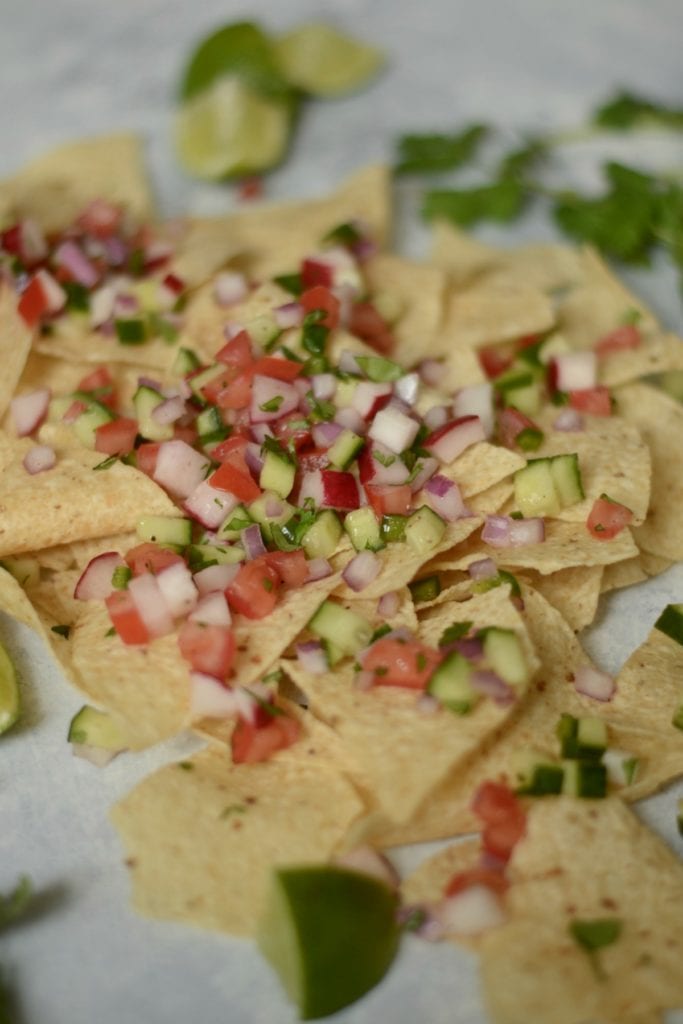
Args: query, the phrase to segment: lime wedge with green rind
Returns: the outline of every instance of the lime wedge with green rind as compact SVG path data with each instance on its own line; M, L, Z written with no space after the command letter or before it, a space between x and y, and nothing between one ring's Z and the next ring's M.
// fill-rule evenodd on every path
M327 1016L357 1000L380 981L390 966L398 949L400 933L396 920L397 894L379 879L346 868L324 865L283 868L274 871L264 913L257 934L257 942L263 954L277 972L288 995L304 1020Z
M20 700L19 687L14 666L5 648L0 643L0 735L10 729L18 720L20 712Z
M227 76L235 76L260 95L285 100L291 99L292 89L290 84L281 72L273 44L260 27L250 22L238 22L219 29L203 40L194 51L185 69L180 86L180 99L185 101L204 92L218 80Z
M175 128L175 142L177 154L183 168L192 175L207 180L214 180L260 173L273 167L284 157L289 141L292 118L288 107L280 102L271 100L256 93L237 76L228 76L217 80L205 91L184 102L176 115Z
M311 22L300 26L277 39L274 44L281 71L287 80L304 92L321 97L334 97L360 89L380 70L385 60L383 53L323 23Z

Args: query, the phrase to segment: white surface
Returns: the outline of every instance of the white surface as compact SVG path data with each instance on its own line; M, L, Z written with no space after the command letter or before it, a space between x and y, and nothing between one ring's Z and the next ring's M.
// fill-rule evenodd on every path
M173 89L189 42L220 23L251 16L276 31L313 17L329 19L386 49L391 68L367 93L335 102L311 105L306 111L289 161L267 183L271 198L323 193L363 162L392 158L394 136L405 130L447 130L471 119L491 120L514 130L577 124L596 101L621 84L680 104L680 43L683 27L681 0L575 0L569 3L550 0L433 0L416 4L407 0L291 0L287 5L261 0L246 6L227 0L189 4L184 0L21 0L0 0L1 176L17 169L23 160L67 138L129 128L145 135L163 212L217 212L232 203L230 190L197 186L174 168L168 139ZM19 873L29 873L48 904L45 913L4 936L0 960L12 972L22 996L20 1024L121 1024L174 1024L194 1019L205 1024L284 1024L295 1019L272 975L249 945L174 925L141 920L127 910L127 883L118 842L106 819L106 808L152 767L189 750L187 739L135 758L120 758L102 771L72 758L65 737L69 720L81 702L33 638L3 619L0 630L21 663L26 709L23 726L1 741L0 755L0 889L10 887ZM393 971L377 991L336 1018L346 1024L368 1024L375 1021L484 1024L473 965L467 954L408 940ZM679 567L662 578L609 600L591 647L606 668L615 669L644 637L664 602L683 599L683 572ZM682 328L681 307L672 270L665 266L628 275L671 327ZM681 146L654 135L610 147L610 154L672 166L681 163ZM400 187L399 246L415 256L425 250L426 235L415 215L418 189L408 182ZM593 144L565 150L557 179L596 182L596 160L604 148ZM674 790L648 803L644 813L680 848L674 825ZM550 223L532 217L517 229L517 237L552 237ZM510 241L511 235L488 228L482 236Z

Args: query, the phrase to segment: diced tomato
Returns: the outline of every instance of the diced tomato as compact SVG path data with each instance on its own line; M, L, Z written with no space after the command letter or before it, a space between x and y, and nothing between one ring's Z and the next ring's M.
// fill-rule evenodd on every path
M124 417L120 417L95 428L95 450L108 455L125 455L130 453L133 449L138 430L138 424L136 420Z
M329 454L327 449L313 448L307 451L303 451L298 454L298 467L300 472L307 472L319 469L323 469L329 466Z
M524 834L526 829L526 813L516 794L506 784L486 781L478 788L471 805L473 811L483 823L482 840L485 851L503 861L508 860L515 845Z
M317 285L304 291L300 296L299 301L306 312L322 311L326 314L319 322L324 326L332 330L338 326L339 318L340 303L336 296L331 292L329 288L322 285Z
M334 282L334 276L332 267L328 264L317 260L307 258L303 260L301 267L301 278L303 286L307 289L319 285L330 288Z
M612 404L609 389L603 386L597 386L592 388L568 392L569 403L572 408L582 412L597 416L610 416L612 412Z
M365 491L369 503L378 517L392 514L407 515L411 509L412 501L412 491L409 484L393 485L378 485L366 484Z
M608 498L603 495L594 502L586 523L588 530L596 540L610 540L632 522L633 514L629 508Z
M271 424L274 434L284 447L292 447L297 453L302 448L311 444L312 435L310 426L301 414L295 411L282 417Z
M252 201L262 197L264 190L263 180L260 176L255 175L244 178L238 185L238 199L240 202L245 201Z
M303 367L302 363L284 358L268 357L263 357L255 361L251 369L252 373L267 376L281 381L290 382L298 377L301 373Z
M21 253L22 231L22 227L20 223L16 223L4 231L0 233L0 245L6 252L19 257Z
M164 277L162 283L164 286L176 295L180 295L185 289L185 282L175 274L169 271Z
M289 747L299 739L301 727L298 721L288 716L280 714L270 716L270 720L263 726L258 726L243 719L239 719L232 734L231 741L232 758L234 763L254 763L266 761L277 751Z
M222 409L242 409L250 406L253 382L253 376L249 369L241 372L218 393L215 402Z
M188 619L183 623L178 636L178 643L182 657L189 662L193 670L209 675L219 680L226 680L230 675L236 652L236 643L231 627L206 624Z
M83 412L85 412L88 407L84 401L76 400L70 404L70 405L62 417L62 421L65 423L70 424L74 423Z
M404 640L394 637L382 637L371 646L363 661L363 670L373 672L375 685L390 685L423 690L441 660L441 656L438 651L416 640Z
M480 348L477 354L482 368L489 379L494 379L499 376L512 365L514 358L514 352L509 346L502 348L498 345L493 345Z
M90 202L78 218L77 224L85 231L97 237L103 238L113 235L118 229L121 223L124 211L119 207L103 199L98 198Z
M215 376L205 384L201 386L200 391L203 398L211 404L216 404L219 396L231 383L234 378L234 372L225 367L219 367Z
M216 360L237 370L243 370L249 367L253 361L253 357L250 337L246 331L240 331L223 346L216 354Z
M243 436L233 434L222 441L218 443L211 453L213 459L222 462L224 461L233 462L236 455L240 460L244 458L244 453L247 443L247 438Z
M357 302L352 306L348 327L349 331L359 337L380 353L388 353L394 348L395 342L389 326L376 309L370 302Z
M82 378L77 387L77 390L88 392L93 392L108 388L113 385L113 380L109 369L105 366L101 366L96 368Z
M502 895L508 887L508 883L502 871L482 866L476 866L454 874L446 885L444 892L446 896L451 897L457 895L466 889L476 885L484 885L498 895Z
M30 281L20 297L18 304L18 311L27 326L31 328L35 327L43 316L51 312L56 312L59 307L57 301L58 293L62 291L54 278L45 271L39 271Z
M160 444L157 442L145 442L138 447L136 451L136 465L139 470L151 477L154 475Z
M173 439L183 441L191 447L195 444L198 438L198 433L195 425L177 422L173 424Z
M152 542L143 542L128 551L125 557L126 563L131 570L134 576L139 576L147 572L157 574L169 566L184 561L179 554L167 548L163 548Z
M216 489L228 491L241 501L249 502L257 499L262 493L261 489L251 476L243 460L240 466L239 461L240 455L236 453L230 461L224 461L208 480L209 484Z
M285 586L292 587L299 587L308 581L309 573L308 564L303 550L293 551L273 551L264 556L266 562L276 570Z
M128 590L115 590L104 600L112 623L117 633L123 642L129 645L141 645L149 642L150 636Z
M506 407L499 412L498 417L498 433L501 444L510 449L515 448L517 436L525 429L535 430L540 432L538 425L514 407Z
M532 347L539 342L541 335L537 334L531 334L520 337L515 343L515 350L518 352L523 351L524 349Z
M226 595L231 606L238 612L251 619L261 619L270 614L277 604L281 580L278 572L261 557L253 560L242 565L237 575L226 590Z
M624 324L609 332L600 338L596 343L594 348L598 356L604 356L616 352L639 347L642 341L642 335L639 329L633 324Z

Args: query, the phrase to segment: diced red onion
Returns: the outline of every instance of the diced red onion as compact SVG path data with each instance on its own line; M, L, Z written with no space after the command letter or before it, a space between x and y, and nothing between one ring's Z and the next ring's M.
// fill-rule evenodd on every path
M452 650L456 651L468 660L475 663L479 661L483 658L483 642L478 637L462 637L451 644L444 647L443 649L448 652Z
M444 373L444 368L442 363L433 359L426 359L421 362L418 367L418 371L424 383L431 387L439 387Z
M486 439L482 423L478 416L472 416L454 420L433 432L423 443L423 447L433 455L444 463L450 463L469 447L478 442Z
M498 706L508 706L514 702L516 695L514 689L496 673L490 670L475 670L470 677L470 682L474 690L491 698Z
M397 889L400 882L400 878L396 870L389 860L371 846L363 845L336 856L333 859L336 864L358 871L380 880L393 889Z
M482 540L494 547L516 547L539 543L545 541L545 525L543 519L536 517L528 519L517 520L507 516L498 516L494 515L487 517L482 534Z
M241 543L245 551L247 559L250 560L260 557L266 553L266 548L262 538L261 529L258 523L254 523L241 531L240 538Z
M584 430L584 420L579 410L568 407L562 410L552 424L554 430L569 432L580 432Z
M230 340L235 337L244 330L244 326L242 323L235 321L227 321L223 327L223 334L226 339Z
M268 423L259 423L251 425L251 434L255 441L260 445L262 445L267 437L273 438L274 434L272 429Z
M120 317L125 318L135 314L139 311L140 305L138 299L133 294L127 294L117 293L114 302L114 309L113 313L115 317Z
M394 453L399 454L411 446L417 435L419 428L419 423L403 412L394 407L387 406L376 414L367 435L386 446Z
M205 568L194 574L194 581L201 596L217 591L224 591L234 579L240 569L240 563L220 563Z
M434 714L439 711L440 707L439 701L429 693L421 693L416 702L416 708L420 713L428 715Z
M403 375L395 384L395 394L404 402L409 406L414 406L418 396L420 384L420 376L415 372Z
M259 477L264 465L264 460L261 454L261 448L260 444L249 442L246 446L244 452L245 461L251 473L257 478Z
M582 665L574 672L574 686L577 692L583 695L599 701L606 702L612 699L616 690L616 683L613 677L607 673L588 665Z
M238 303L247 296L249 290L247 280L243 274L235 271L223 271L217 275L214 281L213 293L215 301L221 306L229 306Z
M554 367L556 388L561 391L569 391L590 389L595 387L597 383L597 356L594 350L581 350L583 351L563 353L554 357L552 362Z
M383 618L391 618L397 614L400 606L400 594L396 591L390 591L381 596L378 602L377 610L379 615Z
M478 416L483 426L486 438L490 438L494 432L495 420L493 397L493 386L489 381L481 384L469 386L461 389L455 396L453 404L453 415L457 418L473 415Z
M285 330L302 326L305 313L303 306L299 302L293 301L277 307L273 309L273 315L277 325L280 329Z
M446 933L462 936L474 936L501 925L505 922L506 916L502 903L490 887L478 883L467 887L454 896L442 900L435 908L435 915Z
M232 621L230 609L225 594L221 591L213 591L202 596L189 616L190 619L207 625L213 625L225 627L230 626Z
M372 583L379 573L381 566L381 561L375 553L369 550L363 550L354 556L344 569L342 573L342 577L347 585L356 592L360 592Z
M19 437L27 436L34 432L43 422L47 414L51 395L50 388L40 388L12 399L10 409L16 432Z
M176 562L157 573L156 579L163 598L172 616L176 618L186 615L197 605L198 597L198 591L190 571L184 562Z
M212 487L206 480L202 480L194 489L184 502L183 507L191 516L208 529L214 530L219 528L239 502L231 492Z
M186 411L184 400L179 396L173 396L158 405L152 410L151 417L154 421L162 425L174 423L184 415Z
M495 562L490 558L479 559L470 563L467 570L471 579L476 580L483 580L495 577L498 573L498 568Z
M213 677L203 673L190 671L191 689L190 711L193 719L208 718L229 718L235 715L237 710L234 691L229 688Z
M29 474L34 475L50 469L55 466L57 459L55 451L52 447L45 445L36 445L27 452L23 459L22 463L24 467Z
M67 271L75 281L89 289L97 284L99 277L97 270L93 264L87 257L78 244L70 239L60 243L54 254L54 261L56 265Z
M315 558L308 561L308 578L307 582L314 582L332 575L332 568L329 562L323 558Z
M128 260L128 247L123 239L115 235L100 240L104 253L105 259L110 267L120 267Z
M338 367L341 372L353 375L361 375L361 370L354 353L349 350L343 350L340 355L338 361Z
M314 374L311 379L311 385L315 398L320 401L332 399L336 392L337 388L337 378L331 373Z
M338 409L333 420L344 428L349 429L361 436L365 434L367 430L367 424L363 418L354 407L351 406Z
M468 515L460 490L456 483L440 474L435 474L426 484L424 488L424 494L428 505L440 516L447 521L451 522Z
M74 597L79 600L103 600L113 592L112 579L114 571L117 567L125 565L124 560L118 552L105 552L91 559L75 585Z
M298 662L302 669L312 675L325 675L329 670L326 654L320 641L309 641L304 643L300 643L296 645L296 653Z
M156 391L160 394L162 393L162 384L155 379L141 374L137 379L138 386L147 388Z
M204 480L211 461L182 440L174 439L160 444L153 476L154 480L173 495L186 500Z
M319 448L329 448L343 431L342 426L332 421L324 421L319 423L315 423L311 429L311 433L314 444Z
M300 397L297 387L279 380L256 373L253 378L253 385L250 409L250 419L252 423L269 422L275 420L296 409L299 405ZM277 408L269 409L268 407L272 402Z
M284 502L272 494L268 494L266 498L265 507L265 513L268 518L275 519L281 516L285 509Z
M128 585L128 590L138 613L151 637L158 637L166 635L173 631L173 620L162 594L156 577L150 573L145 573L131 579Z

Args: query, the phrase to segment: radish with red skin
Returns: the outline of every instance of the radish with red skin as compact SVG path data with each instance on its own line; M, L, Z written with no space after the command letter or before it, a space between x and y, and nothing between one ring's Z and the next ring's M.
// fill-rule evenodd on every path
M154 480L176 498L188 499L195 489L205 478L211 463L206 457L181 440L163 441L159 446L153 476Z
M252 423L271 422L295 410L299 406L300 398L298 390L292 385L278 379L257 374L253 379L253 386L250 405L250 418Z
M486 439L484 428L478 416L466 416L451 421L439 428L427 437L421 446L443 463L450 463L468 448L477 443Z
M151 573L144 573L131 579L128 585L128 591L130 595L150 637L160 637L173 632L173 619L164 599L157 581L157 577Z
M28 436L37 430L43 423L47 415L51 396L50 388L39 388L12 399L10 406L11 414L17 435L21 437Z
M91 559L75 585L74 597L79 600L103 600L113 592L112 577L115 569L126 564L119 552L105 552Z
M190 571L183 561L178 561L160 571L156 576L158 587L171 615L176 618L186 615L194 609L198 601L198 591Z
M209 481L203 480L195 488L183 503L183 508L202 525L211 530L216 530L221 526L228 516L239 503L238 499L234 494L222 489L215 488Z
M582 665L574 671L574 687L577 692L583 695L602 702L606 702L612 699L617 689L615 680L611 675L588 665Z
M411 446L417 435L420 425L415 419L393 406L388 406L379 411L374 418L368 432L370 438L384 445L393 453L399 454Z
M20 297L17 308L20 315L29 328L35 327L44 316L59 313L66 305L67 295L55 278L46 269L40 269L30 280Z
M352 406L361 417L368 419L375 415L390 399L393 393L392 384L362 380L356 384L352 399Z
M196 671L190 671L191 686L190 701L190 713L193 720L204 718L232 718L236 713L237 708L233 690L212 675Z
M494 428L494 414L493 387L488 381L482 384L467 386L456 393L453 403L453 415L457 418L475 414L481 420L486 438L491 438Z
M311 498L316 508L324 509L328 508L343 511L352 511L360 507L360 498L357 481L351 473L326 469L318 469L304 473L299 493L299 505L303 504L307 498Z
M597 358L595 352L588 350L583 351L564 353L553 358L550 364L553 385L556 390L568 392L567 391L585 390L595 387L597 383Z

